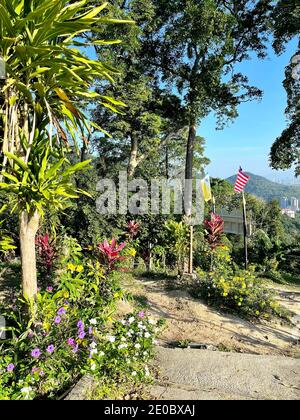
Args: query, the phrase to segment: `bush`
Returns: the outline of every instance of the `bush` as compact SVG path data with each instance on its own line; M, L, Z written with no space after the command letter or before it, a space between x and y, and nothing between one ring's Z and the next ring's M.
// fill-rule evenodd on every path
M67 247L61 258L57 281L39 292L35 304L28 302L20 295L14 296L0 307L0 315L5 318L7 326L6 330L7 338L0 342L0 399L53 399L62 394L83 374L89 373L116 381L130 381L140 382L150 379L149 362L151 358L156 336L161 325L149 319L144 312L136 312L127 316L121 320L114 320L112 316L117 303L125 294L119 286L116 273L112 271L108 274L107 267L103 267L97 258L85 256L76 243L69 238L68 242L74 252L68 251Z
M248 319L257 319L270 318L274 316L278 317L289 318L286 312L275 299L275 294L263 285L261 281L255 277L254 270L246 271L241 270L236 272L230 271L225 274L218 270L210 273L208 273L198 270L198 279L197 284L193 292L196 297L200 297L210 304Z

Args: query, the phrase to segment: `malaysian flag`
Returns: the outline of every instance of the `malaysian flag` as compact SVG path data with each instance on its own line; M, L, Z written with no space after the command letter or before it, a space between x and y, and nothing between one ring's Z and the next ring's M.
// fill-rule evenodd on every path
M240 193L244 191L244 188L250 179L250 177L246 174L243 171L241 167L239 170L237 179L235 185L234 190L236 193Z

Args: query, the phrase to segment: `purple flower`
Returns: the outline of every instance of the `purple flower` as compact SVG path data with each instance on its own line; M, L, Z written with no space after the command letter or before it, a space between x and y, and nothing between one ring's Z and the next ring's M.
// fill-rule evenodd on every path
M31 357L36 358L36 359L40 357L41 356L41 352L40 349L37 348L35 349L31 352Z
M84 322L80 320L79 322L78 320L77 326L79 330L84 330L85 325Z
M67 343L68 345L73 347L74 345L75 347L75 340L73 338L69 338L67 341Z
M46 290L48 293L52 293L54 289L53 288L52 286L48 286L46 289Z
M33 367L31 371L32 374L37 373L39 372L39 368L35 367Z
M61 317L59 316L57 316L54 321L56 323L54 324L58 324L57 325L61 323Z
M93 335L93 328L91 327L90 326L88 331L89 335Z
M145 313L146 312L142 311L137 315L141 318L144 318L145 317Z
M29 339L30 338L33 338L34 334L31 330L30 330L28 334Z
M48 351L46 352L50 354L54 353L55 349L54 345L49 345L46 351Z
M57 313L58 313L59 316L66 314L66 309L62 307L62 308L59 309Z
M11 365L10 363L7 367L7 372L13 372L15 368L15 365L11 363Z
M83 331L80 331L79 334L78 338L80 339L84 339L86 335L87 334Z
M78 344L76 344L73 349L72 351L75 355L77 353L79 348Z
M41 376L39 377L44 377L45 376L45 372L43 371L41 371L39 375Z

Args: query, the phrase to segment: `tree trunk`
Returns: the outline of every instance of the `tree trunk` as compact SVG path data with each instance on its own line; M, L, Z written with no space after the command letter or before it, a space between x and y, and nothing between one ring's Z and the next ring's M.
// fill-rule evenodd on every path
M29 214L25 211L23 211L20 216L20 248L21 252L22 272L22 284L23 292L24 296L30 299L34 298L37 293L37 281L36 258L35 240L39 225L40 216L37 211L33 214Z
M184 205L185 211L185 215L190 219L192 215L193 195L193 170L194 152L196 137L196 121L191 121L189 128L189 133L188 138L186 159L185 176L185 185L184 198L185 202ZM190 226L190 242L189 257L184 260L185 271L187 268L190 275L193 273L193 228L194 227Z
M192 123L189 127L188 141L187 146L186 162L185 175L186 179L193 179L193 167L194 153L194 149L196 137L196 123Z
M186 158L185 175L185 216L191 216L192 204L192 189L193 169L194 153L194 149L196 138L196 123L194 122L190 124L189 129L187 148Z
M136 137L132 135L131 140L131 151L130 158L128 166L128 177L131 178L133 177L137 166L138 166L138 162L137 158L138 152L138 141Z

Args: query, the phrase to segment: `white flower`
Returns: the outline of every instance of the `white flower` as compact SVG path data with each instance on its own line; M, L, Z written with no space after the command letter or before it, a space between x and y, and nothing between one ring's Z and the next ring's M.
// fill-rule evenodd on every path
M130 329L129 332L129 333L134 334L134 330Z
M25 387L21 389L21 393L25 394L29 394L32 390L32 388L30 387Z
M132 335L129 331L126 335L129 337L132 337Z
M120 344L118 348L119 349L127 348L128 347L127 344Z
M154 325L155 325L155 321L152 319L150 319L148 320L149 324Z
M125 337L123 337L122 336L121 341L126 342L127 341Z
M97 347L97 343L93 342L90 344L90 346L93 350L94 349Z
M135 317L130 317L132 318L129 318L128 322L130 323L128 324L132 324L135 320Z
M32 388L30 387L25 387L21 389L21 393L24 395L24 399L27 400L29 400L30 396L31 391L32 393Z
M91 366L91 370L94 371L96 370L96 364L92 364Z
M135 347L136 349L140 349L141 347L141 345L140 344L136 344Z
M122 325L126 325L126 321L125 320L121 320L120 322Z
M96 354L98 354L98 350L96 349L94 349L90 351L90 355L91 357Z
M116 340L117 339L113 336L108 336L107 339L112 343L114 343Z
M147 377L150 376L150 373L148 369L145 369L145 373Z
M145 333L145 338L150 338L151 336L152 335L148 332Z
M136 376L137 374L136 370L135 372L134 370L132 373L132 376Z
M97 326L97 321L94 319L92 319L88 322L90 322L90 324L95 326L96 324Z
M154 339L153 341L152 341L154 345L157 345L158 343L158 341Z
M103 357L105 354L102 350L99 354L99 356Z
M143 353L144 356L147 356L148 354L147 350L146 352L145 350Z

